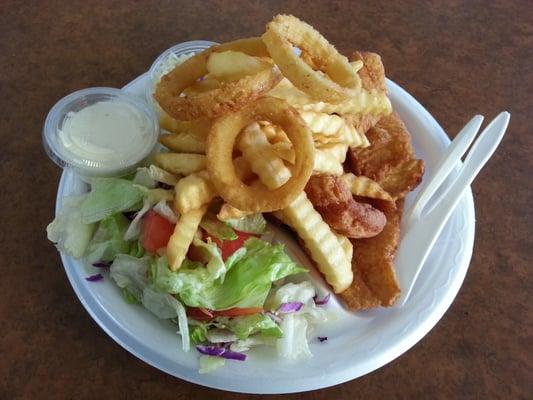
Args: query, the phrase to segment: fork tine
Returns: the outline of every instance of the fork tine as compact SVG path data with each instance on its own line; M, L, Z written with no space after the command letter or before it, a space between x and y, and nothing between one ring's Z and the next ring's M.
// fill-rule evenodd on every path
M431 250L440 233L456 206L462 198L464 193L476 176L492 155L503 138L509 122L510 114L504 111L491 121L476 140L463 165L453 182L430 211L424 215L424 223L415 224L411 230L407 232L401 243L396 260L403 267L399 271L399 279L402 290L402 295L398 302L399 307L405 304Z
M463 155L468 149L480 128L484 118L482 115L476 115L465 125L448 147L441 160L435 168L434 172L430 175L422 185L416 198L412 206L405 214L403 221L403 228L406 229L419 219L421 213L434 193L450 173Z

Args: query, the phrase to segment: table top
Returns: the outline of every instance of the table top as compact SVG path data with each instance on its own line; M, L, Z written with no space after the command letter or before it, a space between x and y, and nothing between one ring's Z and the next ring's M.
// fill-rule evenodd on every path
M158 54L175 43L197 39L224 41L260 34L273 15L290 12L313 25L345 54L359 48L381 53L389 77L415 96L435 117L451 137L477 112L491 118L506 108L512 115L508 133L494 156L473 184L477 221L473 258L464 285L446 315L420 343L395 361L362 378L324 390L285 396L292 399L413 398L525 398L533 392L533 359L531 355L533 312L528 300L533 293L531 266L533 247L531 242L533 146L528 117L533 89L533 14L528 1L468 2L373 2L227 1L207 2L181 1L91 2L58 0L38 3L5 1L0 6L0 118L2 130L0 141L1 232L0 236L2 275L0 286L0 399L56 398L160 398L257 398L204 388L164 374L130 355L102 331L84 310L70 286L54 247L46 239L45 226L53 217L57 186L61 171L46 157L41 144L41 131L47 111L59 98L77 89L94 86L120 87L147 70Z

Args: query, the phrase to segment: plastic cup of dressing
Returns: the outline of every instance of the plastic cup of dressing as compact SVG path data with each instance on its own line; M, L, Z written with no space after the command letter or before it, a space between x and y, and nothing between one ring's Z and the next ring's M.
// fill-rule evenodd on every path
M45 121L43 132L43 142L46 152L53 161L63 168L70 168L83 177L123 176L133 171L144 162L156 147L159 134L159 123L152 107L140 98L119 89L98 87L80 90L64 97L53 106Z

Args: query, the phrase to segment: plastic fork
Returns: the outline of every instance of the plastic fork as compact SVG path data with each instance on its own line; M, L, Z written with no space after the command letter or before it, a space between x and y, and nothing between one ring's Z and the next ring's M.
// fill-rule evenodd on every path
M398 271L398 277L403 293L398 303L399 307L405 304L435 242L451 214L463 196L466 190L497 148L503 137L509 122L510 116L509 112L504 111L491 121L478 137L465 159L452 183L446 187L441 196L433 202L430 211L424 212L429 201L445 180L455 168L474 140L483 120L483 116L477 115L470 121L465 126L450 145L442 159L435 170L422 186L413 206L406 212L402 228L405 232L396 258L396 265L402 266Z

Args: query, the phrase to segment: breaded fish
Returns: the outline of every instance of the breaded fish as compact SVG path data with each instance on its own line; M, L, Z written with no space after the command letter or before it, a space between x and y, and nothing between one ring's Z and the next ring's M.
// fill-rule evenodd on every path
M307 195L313 206L321 215L325 222L336 232L350 238L368 238L376 235L382 230L386 223L385 215L380 211L369 204L361 203L356 201L344 180L340 177L327 174L319 174L311 177L305 189Z
M401 215L403 211L403 200L399 200L394 207L390 202L383 202L383 210L387 219L387 222L382 232L374 237L366 239L353 240L354 250L353 265L354 275L360 274L363 281L373 294L379 301L382 306L391 306L400 294L400 288L396 276L394 265L394 259L398 246L400 234L400 225ZM350 293L354 290L359 291L357 285L353 290L352 286L340 295L347 301L353 297ZM353 307L348 302L348 306Z
M415 188L421 181L424 171L424 162L415 158L409 134L405 126L397 114L392 114L383 118L365 134L372 145L365 148L356 148L349 150L349 156L353 172L356 176L364 175L378 182L395 199L403 198L407 193Z

